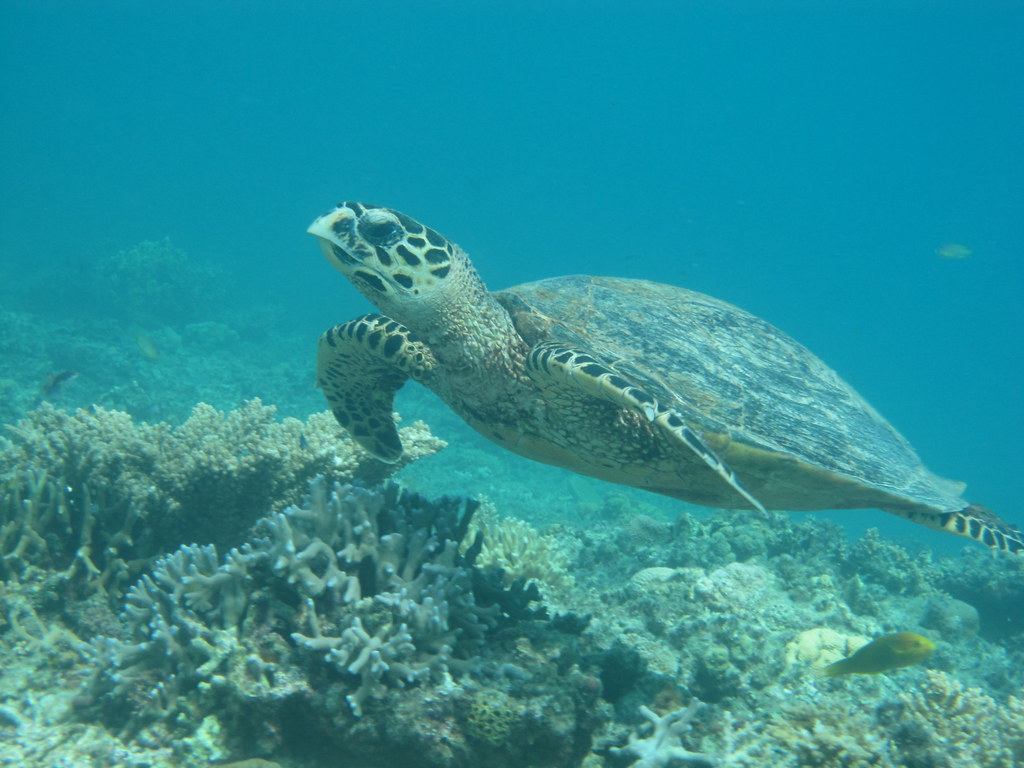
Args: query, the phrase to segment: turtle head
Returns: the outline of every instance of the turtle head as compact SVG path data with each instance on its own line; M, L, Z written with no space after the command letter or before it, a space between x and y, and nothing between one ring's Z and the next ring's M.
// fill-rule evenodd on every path
M405 215L392 209L346 201L316 219L306 231L318 238L324 255L333 266L347 276L354 286L383 311L399 320L437 309L448 301L455 286L464 283L459 277L474 271L468 259L458 247L436 232Z

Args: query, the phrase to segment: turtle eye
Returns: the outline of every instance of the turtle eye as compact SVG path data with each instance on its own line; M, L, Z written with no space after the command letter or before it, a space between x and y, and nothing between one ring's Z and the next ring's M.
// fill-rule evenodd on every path
M372 245L379 246L388 246L398 241L403 233L399 224L393 217L382 211L369 211L361 217L357 226L359 234L362 238Z

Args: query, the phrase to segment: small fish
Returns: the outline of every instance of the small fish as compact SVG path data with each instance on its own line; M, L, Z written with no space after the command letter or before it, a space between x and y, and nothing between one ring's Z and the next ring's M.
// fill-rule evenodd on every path
M936 647L934 642L920 635L913 633L896 633L879 637L859 649L850 656L827 666L821 672L821 676L828 678L846 674L877 674L913 665L927 659Z
M43 398L57 398L61 396L66 385L77 378L80 374L76 371L67 370L59 373L52 373L48 374L48 379L42 386L42 394Z
M945 259L961 259L966 258L972 255L972 251L964 245L957 243L946 243L936 249L936 254Z
M135 342L137 347L144 357L155 362L160 359L160 351L153 339L145 333L140 332L135 335Z

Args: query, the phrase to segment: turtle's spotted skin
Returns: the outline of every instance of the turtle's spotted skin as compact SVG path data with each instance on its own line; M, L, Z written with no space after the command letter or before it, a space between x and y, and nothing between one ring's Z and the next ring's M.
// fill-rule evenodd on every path
M729 304L695 292L645 281L575 275L548 279L489 294L464 252L437 232L394 210L347 202L318 218L309 229L319 240L326 258L381 310L326 331L319 343L318 380L338 421L368 450L385 461L397 461L402 451L391 413L394 394L410 377L428 386L477 431L521 455L588 475L709 506L796 510L876 507L921 524L979 541L995 549L1024 554L1024 537L1019 529L961 498L962 484L934 476L924 467L907 441L818 358L770 324Z

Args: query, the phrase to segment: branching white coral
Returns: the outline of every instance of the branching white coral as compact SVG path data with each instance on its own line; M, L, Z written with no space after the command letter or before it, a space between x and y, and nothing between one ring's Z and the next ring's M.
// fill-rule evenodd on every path
M140 722L173 716L183 700L201 685L236 685L227 673L242 660L247 676L277 687L276 664L250 664L269 643L276 648L270 655L304 661L315 653L344 675L352 692L346 697L356 717L362 714L365 703L391 689L447 677L452 660L466 668L502 611L497 603L479 605L475 596L472 560L457 552L476 505L449 500L432 504L389 483L377 491L334 485L320 477L311 483L308 502L265 517L256 525L258 536L220 558L213 545L183 547L163 558L129 590L123 617L130 633L127 639L97 638L86 654L98 665L88 693L99 700L143 698L146 704L135 712ZM268 602L267 592L293 596ZM283 633L265 632L268 625L282 627ZM280 685L294 690L295 682L281 679Z
M631 759L630 768L677 768L684 765L712 767L718 763L708 755L689 751L682 745L682 734L689 730L689 723L703 704L695 698L686 709L677 710L661 717L645 706L640 706L640 711L653 726L653 732L645 738L640 738L638 731L631 734L628 744L624 747L610 749L611 754L616 757Z

